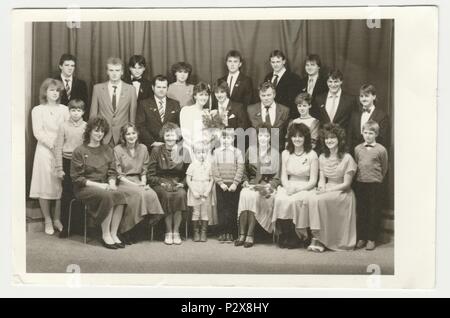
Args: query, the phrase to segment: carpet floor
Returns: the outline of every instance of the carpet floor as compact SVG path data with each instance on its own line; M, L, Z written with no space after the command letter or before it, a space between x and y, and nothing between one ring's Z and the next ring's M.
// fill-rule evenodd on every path
M300 249L288 250L279 248L273 244L256 244L251 248L236 247L232 244L221 244L214 238L209 239L206 243L196 243L191 240L185 241L179 246L168 246L160 241L144 241L119 250L109 250L101 246L97 240L92 240L85 245L81 236L74 235L67 239L60 239L55 236L48 236L42 232L32 233L28 232L27 237L27 245L26 264L28 273L65 273L67 268L71 264L77 264L83 273L162 273L179 274L183 273L202 274L362 274L367 275L367 265L376 264L381 268L381 275L394 275L394 243L380 245L373 251L360 250L347 252L333 252L329 251L319 254Z

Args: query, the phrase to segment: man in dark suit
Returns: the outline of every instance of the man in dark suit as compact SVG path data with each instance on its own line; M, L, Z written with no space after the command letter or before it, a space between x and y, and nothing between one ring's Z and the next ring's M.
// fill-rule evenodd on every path
M129 72L122 80L128 84L133 85L136 91L138 101L148 98L153 95L151 84L151 82L143 76L147 67L145 58L141 55L133 55L129 60L128 66Z
M344 93L341 88L343 81L343 74L338 70L333 70L328 74L327 83L329 89L328 93L317 96L312 108L312 113L317 114L321 125L328 123L334 123L338 124L347 131L351 113L356 110L357 106L355 97Z
M260 127L263 123L269 124L272 129L271 133L278 137L278 148L281 152L284 149L286 132L289 121L289 108L279 103L275 102L276 94L275 88L271 82L263 82L259 87L259 95L261 102L256 104L250 105L247 109L248 116L252 127L256 128ZM272 146L276 147L276 139L272 137ZM256 142L256 136L252 137L251 142Z
M294 100L300 91L301 80L298 75L286 69L286 58L283 52L279 50L274 50L270 55L270 63L273 70L272 72L266 75L264 81L270 81L276 90L276 94L275 101L280 104L287 106L290 111L290 118L293 119L299 116Z
M86 82L82 80L75 77L74 74L77 62L77 58L73 55L65 53L60 57L59 64L60 74L54 77L54 78L62 81L64 89L61 93L61 98L60 103L67 106L70 100L79 99L83 101L85 105L85 112L83 116L83 120L87 121L89 116L88 94Z
M147 146L149 153L152 147L162 145L163 141L160 136L160 132L163 125L168 122L171 122L179 125L180 106L177 101L167 97L168 83L168 78L162 75L157 75L152 82L152 88L154 95L146 99L139 101L138 106L136 120L136 124L140 132L140 141Z
M90 118L96 116L101 116L106 119L110 126L110 130L105 136L103 142L113 147L119 143L120 131L121 127L129 122L133 123L135 122L137 103L136 92L133 86L127 84L120 79L123 74L123 63L119 58L111 57L107 59L107 74L110 79L106 82L94 85L90 114Z
M227 54L225 59L228 71L228 75L221 78L216 82L224 81L228 84L229 90L229 99L234 102L241 103L245 109L248 105L252 104L253 100L253 86L252 79L241 72L240 68L241 68L243 61L242 55L239 51L235 50L230 50ZM217 101L218 100L214 99L215 105L217 105Z
M328 90L327 80L324 75L320 73L321 65L321 61L319 55L315 54L310 54L306 57L304 68L307 75L301 80L300 91L303 93L307 93L311 95L313 103L317 96L327 92ZM318 114L310 114L314 117L318 116Z
M372 120L378 123L380 129L376 141L382 145L387 149L389 149L389 120L387 114L379 108L375 106L374 102L376 98L376 91L373 85L367 84L369 85L363 85L360 89L360 101L361 107L360 107L352 113L348 129L347 140L352 155L355 147L364 141L363 137L361 133L362 127L368 120Z

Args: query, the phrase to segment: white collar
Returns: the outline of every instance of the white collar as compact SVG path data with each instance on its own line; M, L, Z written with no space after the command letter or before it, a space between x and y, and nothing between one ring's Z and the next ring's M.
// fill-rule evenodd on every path
M240 71L238 70L237 72L233 74L229 73L228 72L228 77L229 79L232 75L233 77L233 79L237 79L239 77Z
M160 99L154 95L154 98L157 104L158 104L158 103L160 100L163 101L164 106L166 103L166 96L161 99Z
M280 80L280 79L284 74L286 71L286 67L284 67L277 73L273 72L273 76L277 75L278 76L278 80Z
M369 110L369 114L370 114L374 111L375 107L376 106L372 105ZM363 108L364 110L364 107Z
M60 76L64 85L66 83L65 80L69 80L70 83L73 82L73 75L69 76L71 77L66 77L61 74L61 76Z
M335 96L338 98L340 98L342 91L342 89L339 89ZM329 97L334 96L330 93L332 92L328 92L327 98L331 98Z
M274 109L275 109L276 105L276 102L275 101L270 105L269 110ZM261 101L261 107L262 109L266 109L266 106L263 105Z
M112 84L111 81L108 81L108 85L112 90L113 86L113 85L117 86L117 89L120 90L122 85L122 81L120 79L119 83L116 84Z
M312 79L317 80L319 74L318 73L314 75L308 75L308 80L312 78Z

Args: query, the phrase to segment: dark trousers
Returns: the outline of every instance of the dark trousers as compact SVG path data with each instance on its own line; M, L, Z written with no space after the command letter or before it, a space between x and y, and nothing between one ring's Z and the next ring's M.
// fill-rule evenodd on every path
M357 201L357 235L359 240L367 240L376 241L379 231L383 194L383 190L382 183L368 183L356 182L355 187L355 193Z
M224 234L229 233L235 235L237 232L237 213L241 188L240 184L237 188L235 192L223 191L220 186L216 184L217 209L219 226L218 227L218 234Z
M63 231L67 233L68 225L69 207L72 199L74 199L73 186L72 181L70 175L70 170L71 160L63 158L63 170L65 174L62 183L61 209L61 221L64 227ZM81 225L79 218L75 217L80 215L80 213L77 213L81 208L77 201L77 203L72 205L72 210L71 231L78 232L80 231Z

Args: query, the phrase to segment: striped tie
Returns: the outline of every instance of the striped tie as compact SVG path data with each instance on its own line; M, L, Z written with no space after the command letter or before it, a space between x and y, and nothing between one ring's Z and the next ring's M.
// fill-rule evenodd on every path
M162 100L159 100L158 102L159 106L158 104L158 109L161 120L161 122L164 122L164 118L165 112L164 105Z
M68 79L64 79L66 83L65 88L68 101L69 99L70 101L71 89L69 84L70 80Z

